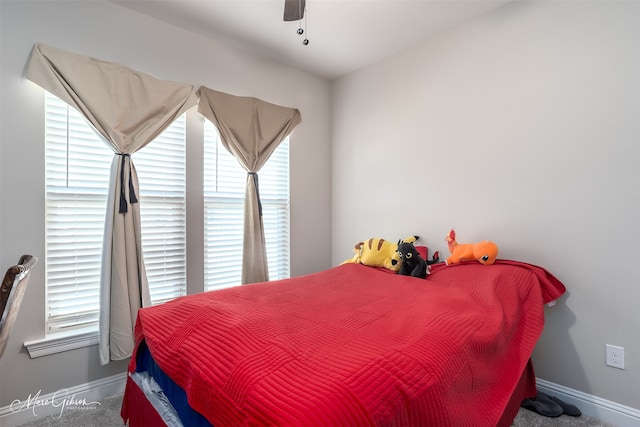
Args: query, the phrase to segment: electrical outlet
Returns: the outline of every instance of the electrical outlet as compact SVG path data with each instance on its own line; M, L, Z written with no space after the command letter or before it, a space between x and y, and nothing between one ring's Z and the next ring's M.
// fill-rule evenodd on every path
M609 366L620 369L624 369L624 348L618 346L606 344L606 365Z

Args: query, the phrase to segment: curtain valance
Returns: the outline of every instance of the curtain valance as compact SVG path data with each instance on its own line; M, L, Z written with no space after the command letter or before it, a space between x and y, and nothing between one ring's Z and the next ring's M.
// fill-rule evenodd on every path
M160 79L118 64L76 54L42 44L36 44L33 49L27 72L27 78L71 105L82 113L103 137L116 153L133 153L159 135L164 129L189 108L197 104L194 86Z

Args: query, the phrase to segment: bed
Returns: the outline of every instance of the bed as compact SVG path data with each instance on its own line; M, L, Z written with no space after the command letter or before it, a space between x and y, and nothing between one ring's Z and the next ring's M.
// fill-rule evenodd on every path
M435 264L427 280L397 275L359 264L346 264L313 274L284 280L242 286L182 297L162 305L140 309L135 328L136 348L131 360L121 415L130 426L168 425L203 426L510 426L524 398L535 396L535 377L530 357L544 326L544 304L554 301L566 291L564 285L544 268L516 261L500 260L487 267L474 262L453 265Z

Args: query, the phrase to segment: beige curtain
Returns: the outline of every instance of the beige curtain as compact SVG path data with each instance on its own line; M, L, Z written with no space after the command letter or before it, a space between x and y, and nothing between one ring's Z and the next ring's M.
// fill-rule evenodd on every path
M302 119L298 110L275 105L255 98L234 96L202 86L199 90L199 112L216 125L220 133L223 144L248 172L245 195L242 284L269 281L266 249L258 182L258 172L276 148L291 132Z
M130 155L148 144L185 111L196 104L197 100L193 86L169 81L163 81L120 65L68 52L42 44L35 44L27 70L27 78L81 111L115 153L112 163L102 259L100 311L100 363L105 364L112 360L126 359L132 355L134 326L138 308L150 305L149 290L142 253L140 226L138 179Z

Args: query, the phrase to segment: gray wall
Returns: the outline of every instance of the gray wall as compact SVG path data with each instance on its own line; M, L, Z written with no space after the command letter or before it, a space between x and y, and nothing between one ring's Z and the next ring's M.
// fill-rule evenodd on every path
M0 224L0 265L7 267L15 263L21 253L32 253L40 259L31 279L17 322L0 365L0 408L17 399L23 400L41 390L44 394L126 371L126 364L122 362L100 367L95 346L31 360L22 348L24 342L44 337L45 294L44 289L44 101L42 89L24 79L24 70L34 43L41 42L73 52L119 63L164 79L206 86L238 95L258 97L273 103L299 108L304 119L291 136L291 275L301 275L330 267L330 161L329 82L293 69L256 59L207 39L159 22L111 3L100 1L2 1L0 5L1 66L0 159L1 163ZM189 292L202 291L202 142L188 136L187 153L188 187L188 268ZM202 126L196 114L191 114L188 129L197 133Z
M534 356L535 373L541 378L635 408L640 408L640 311L636 308L640 297L640 104L640 3L636 2L517 2L432 38L394 56L335 81L332 85L332 263L350 258L353 244L368 237L399 238L415 233L425 237L423 243L446 254L445 234L454 226L462 243L490 239L499 244L500 257L543 265L567 285L568 292L555 307L546 309L547 324ZM604 365L605 343L624 346L626 370L618 370Z
M21 348L23 342L44 336L44 192L43 101L40 89L22 78L32 44L42 42L71 51L121 63L161 78L191 83L299 108L304 118L291 139L292 276L324 269L352 256L351 248L356 241L375 236L395 239L417 232L430 247L445 252L444 234L454 226L463 242L490 238L500 245L501 257L543 265L559 277L570 290L555 308L547 309L547 326L533 358L538 377L640 409L640 344L637 333L640 317L635 308L640 296L640 273L635 265L640 257L640 144L640 10L637 2L520 2L443 33L408 50L330 84L295 70L252 58L211 41L105 2L23 1L0 0L0 26L0 265L10 266L21 253L30 252L42 259L33 275L17 324L0 365L0 407L41 390L47 393L125 371L124 362L100 367L95 346L31 360ZM201 204L199 194L201 146L194 140L188 145L189 291L196 292L202 283ZM626 371L604 366L604 343L625 346ZM197 132L201 124L191 121L188 128Z

